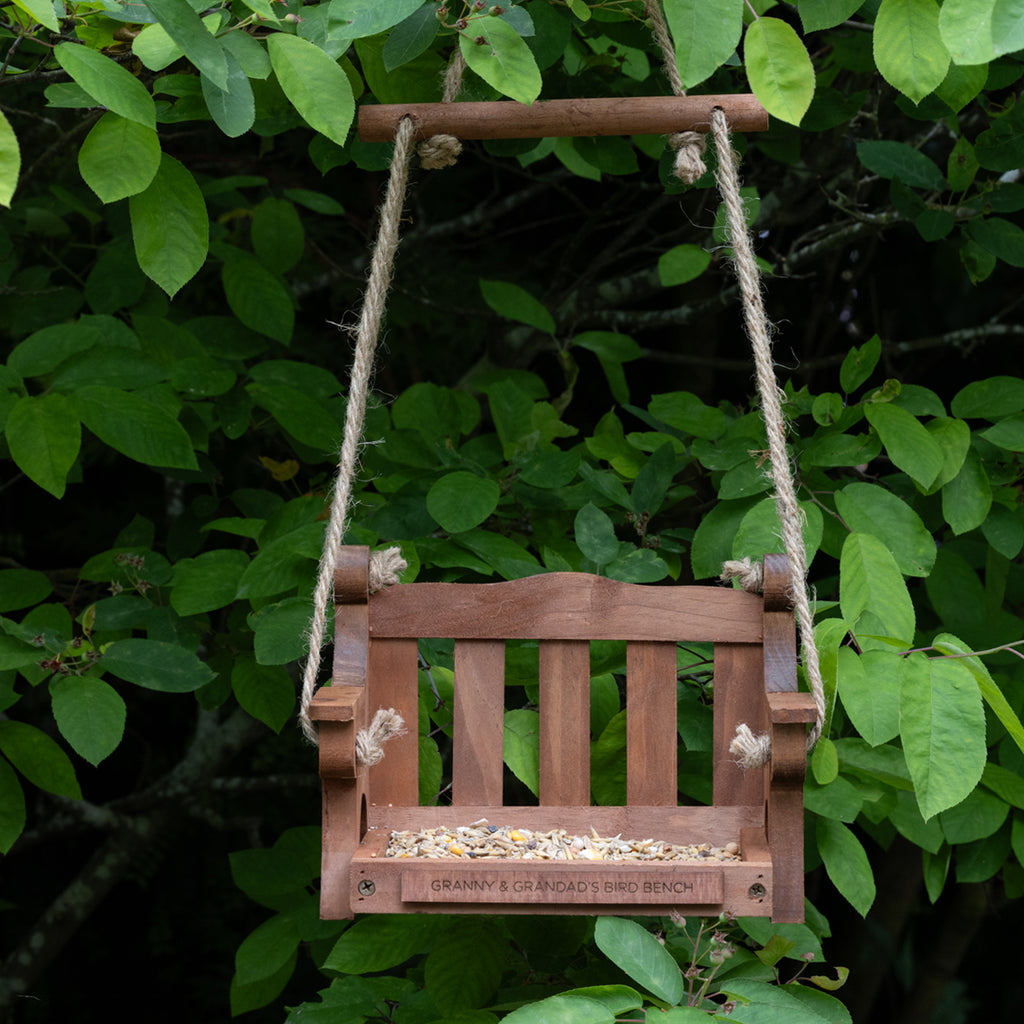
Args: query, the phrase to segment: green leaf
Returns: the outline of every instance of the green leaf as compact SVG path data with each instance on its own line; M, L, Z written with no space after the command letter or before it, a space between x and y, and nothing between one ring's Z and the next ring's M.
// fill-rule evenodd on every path
M981 460L974 450L969 450L960 471L955 478L942 487L942 502L943 516L957 535L965 533L978 527L987 519L992 503L992 490L988 475Z
M805 33L832 28L851 18L863 4L863 0L799 0L798 10Z
M126 718L126 704L115 689L103 680L90 676L70 676L55 679L50 686L53 714L61 733L75 751L93 766L97 765L116 749L123 736Z
M519 286L509 282L479 279L479 286L485 302L499 315L534 327L549 334L555 334L556 326L553 318L545 306L524 289Z
M291 714L295 704L295 687L287 671L283 667L258 664L255 658L247 655L240 655L235 659L231 676L232 689L239 704L252 716L265 724L276 733L280 733Z
M889 548L901 572L905 575L925 577L930 573L936 557L935 540L918 515L901 499L881 486L854 481L835 493L836 509L850 530L856 533L871 534Z
M254 630L254 651L258 663L262 665L283 665L302 658L308 651L308 642L305 637L312 614L310 600L302 597L291 597L279 602L264 606L248 617L249 626ZM311 580L315 572L311 566L308 576Z
M971 430L964 420L939 415L930 420L925 428L938 443L943 454L943 467L930 489L929 494L949 483L962 469L971 445Z
M507 943L492 921L468 920L463 919L451 924L445 932L438 936L424 964L424 978L426 990L446 1020L457 1020L459 1010L474 1009L487 1005L499 985L508 949Z
M325 453L333 453L337 451L340 441L340 428L337 422L319 402L295 388L278 384L249 384L246 389L258 405L270 412L279 425L299 442Z
M968 231L972 239L983 248L1008 264L1015 267L1024 267L1024 229L1009 220L997 217L974 218L968 225Z
M504 720L504 747L503 754L505 763L517 778L536 796L539 791L539 716L537 712L527 709L505 711Z
M397 25L415 12L424 0L388 0L387 4L376 0L332 0L329 11L328 34L333 38L355 39L379 34Z
M689 88L702 82L731 57L738 46L742 30L743 0L665 0L664 12L671 34L679 71L684 87Z
M612 917L600 917L595 927L595 941L599 949L621 970L640 986L657 998L674 1005L682 1001L685 994L685 986L678 965L670 954L651 933L635 922Z
M838 757L834 743L829 738L822 736L816 745L812 754L811 767L814 779L820 786L826 786L833 782L838 776Z
M174 41L162 26L155 22L144 27L132 42L132 53L148 70L157 71L165 69L184 55L184 51Z
M179 422L162 409L133 393L101 385L89 385L74 392L72 399L74 407L84 424L101 440L126 456L144 464L163 468L198 469L191 439Z
M280 913L261 923L243 940L235 954L235 985L249 985L273 976L293 960L300 941L295 922L290 915Z
M0 570L0 613L28 607L42 602L54 589L47 575L39 571L21 568Z
M459 533L472 529L485 521L496 510L500 497L500 487L495 481L481 477L471 472L459 470L441 477L432 485L426 496L427 511L441 527L451 533Z
M995 0L944 0L939 15L939 28L942 39L954 62L963 65L984 64L998 56L994 42L992 20Z
M560 994L526 1004L514 1010L502 1019L509 1024L615 1024L616 1015L600 1001L575 995ZM581 0L566 0L571 9L574 1L590 13Z
M859 620L865 616L865 624L871 623L868 632L896 638L909 646L913 639L915 622L914 608L902 576L893 556L884 544L872 535L853 533L844 542L840 562L840 602L843 618L853 624L856 632L861 633Z
M584 556L599 566L608 564L619 555L619 542L615 534L613 523L608 515L589 501L577 513L574 523L574 533L576 544Z
M81 88L95 100L96 104L154 131L156 126L155 105L152 97L144 85L126 69L102 54L85 46L71 43L61 43L54 48L54 55L61 66Z
M699 277L710 266L711 254L698 245L682 244L673 247L661 255L658 260L658 271L660 283L664 287L670 287L686 283Z
M21 162L18 141L13 129L3 112L0 110L0 205L9 206L18 182Z
M0 722L0 751L26 779L39 788L56 795L78 799L82 796L72 764L66 753L50 736L30 724L8 719Z
M609 578L630 583L651 583L660 581L669 575L670 571L668 564L652 550L648 548L632 549L621 555L608 564L605 571ZM624 548L630 548L633 546L628 544ZM624 549L620 546L620 552Z
M272 68L269 56L265 48L257 39L245 32L232 31L218 38L230 57L234 58L247 76L252 79L265 80L270 76Z
M859 655L850 647L841 647L838 651L837 689L847 715L859 734L873 747L897 737L899 731L899 695L902 661L896 653L882 650L866 651Z
M964 844L978 841L994 834L1004 823L1009 813L1009 804L1004 800L980 788L970 793L965 799L956 805L940 813L939 820L945 838L951 844Z
M945 190L946 183L940 169L930 158L908 144L889 140L876 140L856 143L857 155L862 165L874 173L886 179L897 178L906 185L933 190Z
M951 59L939 31L939 5L933 0L882 0L877 16L873 36L874 55L878 70L891 85L917 103L941 84L946 74Z
M245 326L285 345L290 343L294 329L295 309L291 292L277 275L258 260L239 250L224 262L222 269L222 281L228 304L234 314Z
M981 437L992 444L1010 451L1024 451L1024 414L1018 414L999 421L993 426L981 432Z
M864 407L866 418L879 435L893 463L905 472L923 489L927 489L937 478L944 465L942 449L917 418L905 410L891 403L867 403Z
M170 598L171 607L180 615L184 616L202 613L224 607L234 601L241 575L251 562L244 551L225 549L204 552L195 558L181 560L177 563Z
M362 918L344 932L324 961L323 969L348 974L361 974L383 971L396 966L430 946L435 937L449 923L443 915L370 915Z
M138 123L108 111L92 128L81 146L78 159L80 173L85 181L102 202L109 203L141 192L148 187L157 173L161 160L160 145L155 131Z
M840 386L845 394L851 394L864 384L870 377L876 367L881 355L881 342L880 337L876 334L862 346L852 348L844 359L840 371Z
M782 531L775 498L764 498L751 508L743 518L733 540L731 557L737 559L748 557L759 560L766 554L783 550ZM811 501L799 502L804 517L803 530L803 540L808 566L820 547L824 528L823 516L819 507Z
M26 822L26 805L23 788L15 772L6 759L0 758L0 853L7 854L24 829Z
M214 121L224 134L232 138L242 135L252 127L255 119L255 100L248 76L233 54L225 50L223 54L228 72L223 87L204 72L200 77L203 97Z
M727 429L730 421L728 416L720 409L707 405L695 395L689 392L677 391L653 396L647 409L653 416L676 429L700 438L713 439L720 437Z
M814 95L815 83L814 70L805 46L791 26L778 19L760 16L747 28L744 46L745 65L751 88L767 111L781 120L798 126Z
M40 396L25 396L18 399L10 410L5 427L5 433L11 457L20 470L31 480L58 499L63 497L68 473L77 460L81 441L80 423L71 402L61 394L51 393Z
M148 5L162 27L200 72L221 90L228 89L229 70L225 51L219 42L209 31L201 18L186 0L159 0Z
M60 24L52 0L14 0L15 5L22 9L47 28L54 32L60 32Z
M956 637L948 633L942 633L933 640L933 645L939 653L955 656L973 675L984 700L1022 752L1024 752L1024 726L980 658L976 656L963 657L970 652L969 647Z
M977 96L985 84L988 72L988 65L963 65L951 63L943 81L934 93L956 113L957 113ZM962 157L968 153L973 157L973 149L962 136L957 142L950 159L956 155ZM951 181L951 187L957 190L957 185ZM961 187L967 188L969 181Z
M305 236L301 221L293 203L286 199L268 197L254 210L251 229L253 249L256 255L264 265L275 268L280 274L290 270L302 257L305 246Z
M267 40L271 63L282 90L306 123L339 146L344 146L353 118L355 105L350 82L343 69L322 50L305 39L284 33L273 33ZM389 9L397 4L388 4Z
M1009 559L1015 559L1024 545L1024 524L1018 516L1003 504L993 504L988 517L981 527L984 538L998 553Z
M1012 108L1009 113L993 117L989 128L978 136L975 141L975 156L981 166L988 170L1003 171L1013 170L1019 167L1024 160L1024 123L1022 117L1024 110L1019 105ZM997 191L983 195L985 200L1000 195Z
M418 781L419 801L421 805L431 805L438 802L438 794L442 787L443 769L443 763L437 743L433 738L421 735L418 739L419 776Z
M961 389L954 397L951 404L951 410L955 416L963 418L983 418L992 420L1017 413L1024 407L1024 380L1018 377L1002 376L995 376L971 382Z
M995 0L992 10L992 35L998 55L1012 53L1024 48L1024 6L1020 0Z
M196 273L204 263L208 249L209 221L203 196L191 173L175 159L164 152L158 171L150 184L144 191L130 197L129 206L136 257L142 270L172 298Z
M214 671L190 651L173 643L137 638L115 641L104 648L98 667L124 680L154 691L180 693L193 692L216 677Z
M918 652L905 658L900 690L900 729L904 752L922 815L926 821L935 814L962 801L979 782L986 761L985 716L978 687L968 667L958 660L941 658L930 659ZM956 758L950 758L950 751L956 751Z
M542 86L542 79L534 56L521 36L506 22L498 18L486 17L474 21L470 30L459 37L460 48L468 66L486 82L501 93L525 104L531 104L539 96Z
M439 23L437 16L437 7L433 4L420 4L417 8L395 27L389 34L383 46L382 57L386 71L390 72L416 58L430 46L437 34ZM382 5L377 3L375 8L381 11Z
M816 824L816 837L818 849L830 879L839 891L862 916L866 915L874 901L876 892L872 870L863 847L852 831L842 822L818 816Z

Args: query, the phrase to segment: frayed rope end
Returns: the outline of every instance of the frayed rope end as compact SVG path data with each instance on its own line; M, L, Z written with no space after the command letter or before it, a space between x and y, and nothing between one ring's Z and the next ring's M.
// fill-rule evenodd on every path
M744 771L763 766L768 763L771 757L771 743L769 735L765 733L755 735L745 723L740 723L737 727L735 736L730 744L729 751L737 758L736 762Z
M355 742L356 765L369 767L377 764L384 758L383 743L395 736L405 735L404 718L393 708L386 709L380 708L375 714L369 728L358 731Z

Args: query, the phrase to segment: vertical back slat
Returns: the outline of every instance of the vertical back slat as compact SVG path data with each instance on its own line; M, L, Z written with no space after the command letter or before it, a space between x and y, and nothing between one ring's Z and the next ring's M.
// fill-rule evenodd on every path
M645 806L675 806L678 798L677 759L676 683L677 679L675 642L636 642L627 643L627 799L629 804Z
M454 670L454 699L452 797L453 804L502 805L504 687L505 650L503 640L462 640L455 643Z
M540 775L539 799L541 804L573 806L587 806L590 802L589 714L590 682L589 642L585 640L541 641L539 651Z
M763 805L765 798L765 773L763 769L743 770L728 751L738 724L745 722L754 734L762 733L769 727L763 692L764 666L762 647L756 645L720 643L715 645L714 660L714 734L713 799L716 804L734 804Z
M416 806L419 802L418 769L418 680L417 641L410 639L377 639L369 643L368 670L373 683L372 706L367 708L367 721L371 721L378 708L395 708L403 717L406 724L406 734L390 738L384 747L384 760L370 768L370 790L374 803Z

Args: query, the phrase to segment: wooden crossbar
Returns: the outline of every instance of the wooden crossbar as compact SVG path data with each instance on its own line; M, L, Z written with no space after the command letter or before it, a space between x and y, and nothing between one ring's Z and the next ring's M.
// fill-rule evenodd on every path
M665 134L682 131L709 132L712 112L716 107L724 110L732 132L755 132L767 130L770 118L755 96L746 93L696 96L592 98L540 101L527 105L512 101L364 105L359 108L358 129L360 140L370 142L392 141L400 119L407 116L414 120L417 140L448 133L462 139L495 139Z

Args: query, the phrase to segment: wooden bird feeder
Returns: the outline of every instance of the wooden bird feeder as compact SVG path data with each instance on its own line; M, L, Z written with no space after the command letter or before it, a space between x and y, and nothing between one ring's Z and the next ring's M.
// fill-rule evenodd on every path
M335 568L336 617L333 684L315 694L308 713L319 725L323 807L322 917L347 918L362 912L509 913L661 915L674 909L686 914L768 916L779 922L803 921L803 794L807 723L816 720L813 698L797 691L795 629L787 558L765 556L763 597L721 587L633 585L583 573L554 573L490 584L411 583L369 594L367 547L344 548ZM550 101L362 106L359 116L360 137L367 141L391 140L402 117L411 117L418 138L450 133L463 139L635 134L709 130L713 109L722 108L733 131L763 131L768 116L752 95ZM519 829L692 844L737 845L739 859L719 861L609 861L387 857L390 833L470 825L481 819ZM592 639L626 642L627 802L622 806L592 806L590 787L590 647ZM714 643L713 804L709 806L677 806L677 643ZM503 796L504 649L507 640L539 643L539 804L505 807ZM418 643L421 638L454 640L454 686L451 806L419 806ZM396 708L410 725L408 733L388 740L381 762L367 768L356 760L356 737L380 708ZM728 749L740 722L772 739L769 763L744 772Z
M766 916L784 922L803 921L803 789L807 724L816 717L812 697L797 691L794 618L789 597L788 560L779 554L765 557L764 597L720 587L635 585L583 573L553 573L489 584L411 583L369 594L367 547L344 548L335 575L336 624L333 684L314 695L309 714L319 725L324 827L321 915L344 919L363 912L510 913L660 915L674 909L684 914ZM391 831L469 825L479 819L539 831L562 827L572 834L653 838L679 844L738 844L740 860L716 863L402 858L384 856ZM626 640L627 802L623 807L590 805L590 640ZM714 643L713 805L677 807L677 642ZM418 638L454 639L454 719L451 806L418 805ZM539 641L539 806L504 806L502 797L505 640ZM387 742L383 761L369 769L356 765L355 738L379 707L398 709L413 728ZM742 771L727 748L740 722L771 736L771 760L764 768Z

